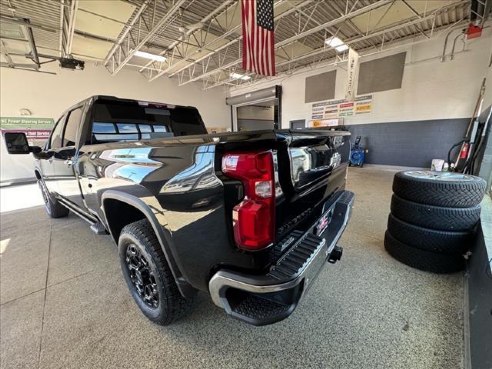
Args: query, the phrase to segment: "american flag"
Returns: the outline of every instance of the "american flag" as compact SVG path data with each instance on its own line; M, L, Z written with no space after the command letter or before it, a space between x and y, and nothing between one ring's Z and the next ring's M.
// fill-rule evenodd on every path
M275 72L274 21L273 0L242 0L242 33L243 37L242 66L244 70L267 76L274 76Z

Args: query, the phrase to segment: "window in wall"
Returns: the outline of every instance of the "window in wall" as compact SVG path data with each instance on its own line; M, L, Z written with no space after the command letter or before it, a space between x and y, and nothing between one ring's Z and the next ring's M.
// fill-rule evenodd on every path
M69 114L63 137L63 147L75 146L77 133L80 127L82 114L82 108L73 109Z
M404 68L405 64L406 52L405 52L365 62L360 64L357 93L360 95L376 92L401 88Z

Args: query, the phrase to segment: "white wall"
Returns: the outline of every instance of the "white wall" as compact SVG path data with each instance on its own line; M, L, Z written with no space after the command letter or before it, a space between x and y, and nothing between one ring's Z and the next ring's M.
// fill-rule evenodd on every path
M491 67L488 68L487 81L487 86L484 98L484 105L483 103L484 108L485 108L492 105L492 55L491 53L490 59L490 63Z
M150 83L134 69L123 69L114 77L103 67L87 62L85 71L72 71L60 68L56 65L49 65L43 66L42 70L57 72L57 76L5 68L0 68L0 116L18 117L20 109L26 108L31 111L33 117L52 118L57 119L63 111L72 105L90 96L99 94L169 103L183 105L192 105L198 108L206 125L215 128L230 128L230 109L225 103L225 90L220 88L202 92L200 84L190 84L179 88L175 79L162 78ZM23 155L7 156L2 138L1 149L1 178L2 182L15 178L26 178L33 176L32 165L32 158Z
M441 63L440 58L443 48L445 33L434 39L409 46L402 45L380 54L361 57L362 62L401 52L407 51L406 62L401 89L373 93L373 112L345 118L345 124L357 124L471 117L482 80L488 71L488 65L492 49L492 32L488 28L481 38L468 41L466 47L467 51L456 54L454 60ZM232 88L229 93L232 96L278 84L282 86L282 128L289 128L289 121L299 119L307 119L310 114L311 104L304 104L305 77L337 69L337 75L335 99L343 98L346 79L346 62L337 66L327 65L314 70L306 68L290 76L284 75L250 87L240 88ZM492 78L489 78L488 90L492 100ZM461 50L463 45L457 42L457 50ZM451 43L457 33L450 37ZM452 48L448 47L448 53Z

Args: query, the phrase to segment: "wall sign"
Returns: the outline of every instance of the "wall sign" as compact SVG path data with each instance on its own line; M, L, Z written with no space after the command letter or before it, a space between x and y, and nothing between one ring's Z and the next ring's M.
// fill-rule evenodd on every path
M359 67L359 54L351 48L349 50L348 57L347 80L345 94L345 99L349 101L354 100L357 88L358 75Z
M312 104L311 115L308 120L326 120L351 116L360 114L369 113L372 111L373 95L361 95L363 96L358 96L353 100L342 99L334 100L329 100Z
M316 128L325 127L332 127L340 125L343 125L343 118L336 118L334 119L324 119L312 120L308 123L308 127Z
M49 137L50 133L53 128L54 124L54 120L51 118L44 118L22 117L0 117L0 129L2 133L7 132L24 132L29 140L45 140Z

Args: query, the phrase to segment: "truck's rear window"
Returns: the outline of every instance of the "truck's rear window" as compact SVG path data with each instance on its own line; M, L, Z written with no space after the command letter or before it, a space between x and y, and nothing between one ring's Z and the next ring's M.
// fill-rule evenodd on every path
M154 105L147 103L139 103L135 101L124 102L120 101L115 102L97 101L94 106L94 111L92 123L91 140L92 144L110 142L144 140L148 139L199 134L207 134L206 130L196 108L164 105Z
M146 140L153 138L171 137L174 133L169 132L167 126L158 124L121 123L93 122L92 130L93 142L95 139L96 143L125 141Z

